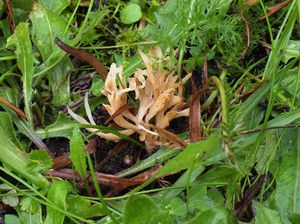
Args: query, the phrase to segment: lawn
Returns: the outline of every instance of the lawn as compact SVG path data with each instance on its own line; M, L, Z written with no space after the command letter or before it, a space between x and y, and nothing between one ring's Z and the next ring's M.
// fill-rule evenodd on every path
M60 224L64 223L185 224L300 224L300 0L113 0L0 0L0 223Z

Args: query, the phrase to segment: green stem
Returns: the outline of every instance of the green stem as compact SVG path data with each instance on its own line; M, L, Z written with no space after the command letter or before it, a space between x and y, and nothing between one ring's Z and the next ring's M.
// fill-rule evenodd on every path
M265 7L262 0L260 0L260 4L263 10L266 20L267 24L270 37L271 41L272 45L274 41L274 40L271 27L268 15Z
M110 217L113 222L113 223L117 223L115 219L112 215L110 210L109 210L107 205L106 204L104 200L103 195L101 191L95 175L95 173L92 161L90 157L91 156L87 154L88 163L90 171L90 172L95 189L99 199L103 207L103 208L108 216Z
M70 19L69 19L68 23L65 28L63 35L65 35L69 27L73 21L73 20L80 5L81 0L80 2L80 0L77 2L77 4L72 14Z
M215 84L218 89L220 94L221 100L222 113L223 123L228 123L228 114L227 99L224 87L219 78L215 76L212 76L211 79Z
M6 56L0 57L0 61L5 61L12 60L16 59L16 55L10 55Z

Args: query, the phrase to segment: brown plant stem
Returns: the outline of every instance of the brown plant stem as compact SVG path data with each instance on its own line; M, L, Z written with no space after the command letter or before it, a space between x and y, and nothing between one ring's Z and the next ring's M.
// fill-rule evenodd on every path
M250 30L248 22L244 15L243 16L242 12L239 12L239 15L242 19L244 21L247 33L247 45L245 49L240 57L241 58L243 58L245 55L247 51L250 46L250 37L251 39L250 34Z
M14 33L15 29L15 24L13 15L10 3L10 0L5 0L5 4L7 12L8 20L11 33Z
M204 85L207 85L209 81L208 73L208 69L207 54L205 49L204 56L204 60L203 69Z
M137 176L130 179L119 177L114 175L96 172L95 175L98 183L103 185L104 186L121 188L125 188L138 185L143 183L155 174L158 170L156 168L155 170L151 170L151 172L147 171ZM82 182L82 179L79 174L75 171L71 169L61 169L59 170L51 170L48 172L49 176L62 178L68 180L73 180L77 182ZM88 176L88 180L91 184L92 183L92 179L89 171L87 175Z
M267 15L270 16L272 15L281 9L285 6L289 4L292 1L290 0L286 0L284 1L279 3L274 6L270 7L267 11L268 11ZM260 16L262 17L259 17L260 22L261 21L265 19L267 17L263 16Z
M127 104L126 104L122 106L118 109L108 118L104 124L107 125L110 121L114 120L117 116L121 115L122 113L131 109L133 109L136 107L132 106L131 106Z
M263 129L263 131L269 130L280 129L285 129L300 128L300 126L298 125L286 125L284 126L277 126L267 127ZM250 130L246 130L239 133L241 134L249 134L258 132L262 131L262 129L254 129Z
M0 103L1 103L13 110L19 117L19 118L24 119L26 118L26 116L24 112L14 105L5 99L4 97L0 96Z
M84 50L74 48L66 44L62 41L56 37L55 42L61 49L75 57L79 58L79 59L88 63L93 67L94 67L99 74L103 80L105 80L108 74L103 64L97 60L94 56Z
M193 79L192 80L192 100L189 113L189 125L190 141L192 142L196 142L201 140L201 131L200 126L201 116L201 112L200 97L201 95L197 88L195 83Z

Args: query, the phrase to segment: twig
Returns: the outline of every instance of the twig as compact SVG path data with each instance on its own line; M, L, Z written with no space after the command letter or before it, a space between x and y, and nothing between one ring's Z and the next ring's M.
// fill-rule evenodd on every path
M246 99L260 87L267 82L265 79L263 80L250 89L248 90L244 93L240 95L235 99L232 101L231 102L231 103L235 103L239 101L240 100L244 100ZM239 87L242 89L243 87L244 86Z
M268 127L263 129L265 132L265 130L280 129L296 128L300 128L300 126L298 125L286 125L284 126L276 126ZM262 129L253 129L251 130L246 130L239 133L241 134L248 134L262 131Z
M203 69L204 85L207 85L209 81L208 72L208 67L207 58L206 49L204 52L204 60Z
M69 153L66 153L62 155L54 158L53 161L53 167L51 168L56 169L61 169L66 167L71 164L71 161Z
M247 46L244 50L241 56L240 55L240 59L244 57L247 51L250 46L250 37L251 39L250 35L250 31L248 22L244 15L243 16L242 12L239 12L239 15L242 19L244 21L247 33Z
M10 0L5 0L5 3L7 11L8 20L11 33L14 33L15 28L15 24L12 11L10 4Z
M178 136L175 134L162 128L160 128L156 126L151 124L147 124L147 126L152 128L156 130L159 135L169 140L177 146L181 148L182 149L187 147L187 143Z
M25 119L26 117L25 113L17 107L11 103L1 96L0 97L0 103L1 103L13 110L21 119Z
M111 121L113 120L124 112L135 108L134 106L131 106L127 104L124 105L119 108L108 118L104 124L106 125Z
M151 174L150 176L148 172L147 175L144 175L144 178L132 178L130 179L118 177L117 176L98 172L95 173L96 177L98 183L103 185L105 186L112 187L125 188L138 185L143 183L148 179L154 175L156 173L157 169L151 172L152 176ZM49 176L54 177L58 177L69 180L73 180L77 182L81 182L83 180L82 179L79 174L75 171L71 169L62 169L60 170L51 170L48 172ZM88 181L92 183L90 172L88 172Z
M273 6L268 9L268 11L267 15L270 16L272 15L281 9L285 6L289 4L292 1L290 0L286 0L282 2L277 4L278 5ZM260 16L262 17L259 17L260 22L261 21L267 18L264 16Z

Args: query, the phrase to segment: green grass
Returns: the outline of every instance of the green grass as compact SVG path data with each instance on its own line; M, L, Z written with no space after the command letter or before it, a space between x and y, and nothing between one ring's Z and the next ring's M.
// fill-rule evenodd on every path
M300 0L293 0L273 15L268 15L268 9L280 1L258 1L252 6L245 5L243 1L209 1L193 0L177 1L171 0L91 1L44 0L32 1L32 7L24 7L25 0L11 0L12 13L16 27L12 34L4 2L0 0L0 96L25 112L27 118L23 121L15 112L4 104L0 104L0 203L2 210L0 218L9 223L123 223L127 224L212 223L293 224L300 223L300 87L299 46ZM125 136L114 122L105 123L108 117L102 105L109 101L101 92L104 88L104 81L96 75L87 79L82 79L96 68L69 55L55 44L56 37L72 47L85 49L97 58L108 70L111 64L123 65L123 72L128 82L137 69L144 69L143 61L137 50L146 52L153 47L160 47L169 60L160 64L161 68L172 71L182 79L191 71L199 89L210 87L200 98L202 139L193 143L189 142L189 128L181 121L172 120L170 130L188 144L183 150L162 145L151 151L137 135ZM99 169L102 160L111 153L117 143L99 138L98 133L109 133L119 137L127 145ZM65 112L67 104L80 117L94 116L96 123L80 124ZM67 169L55 169L58 156L69 153ZM192 102L191 81L183 85L183 94L188 106ZM203 84L203 68L207 57L209 81ZM136 108L140 106L134 95L129 93L127 101ZM246 18L250 32L250 44L247 48L247 30L241 14ZM84 92L92 95L88 100L83 98ZM81 85L73 85L81 78ZM260 16L266 16L265 20L259 21ZM97 129L91 134L87 129ZM96 138L96 146L91 144ZM166 136L173 141L174 137Z

